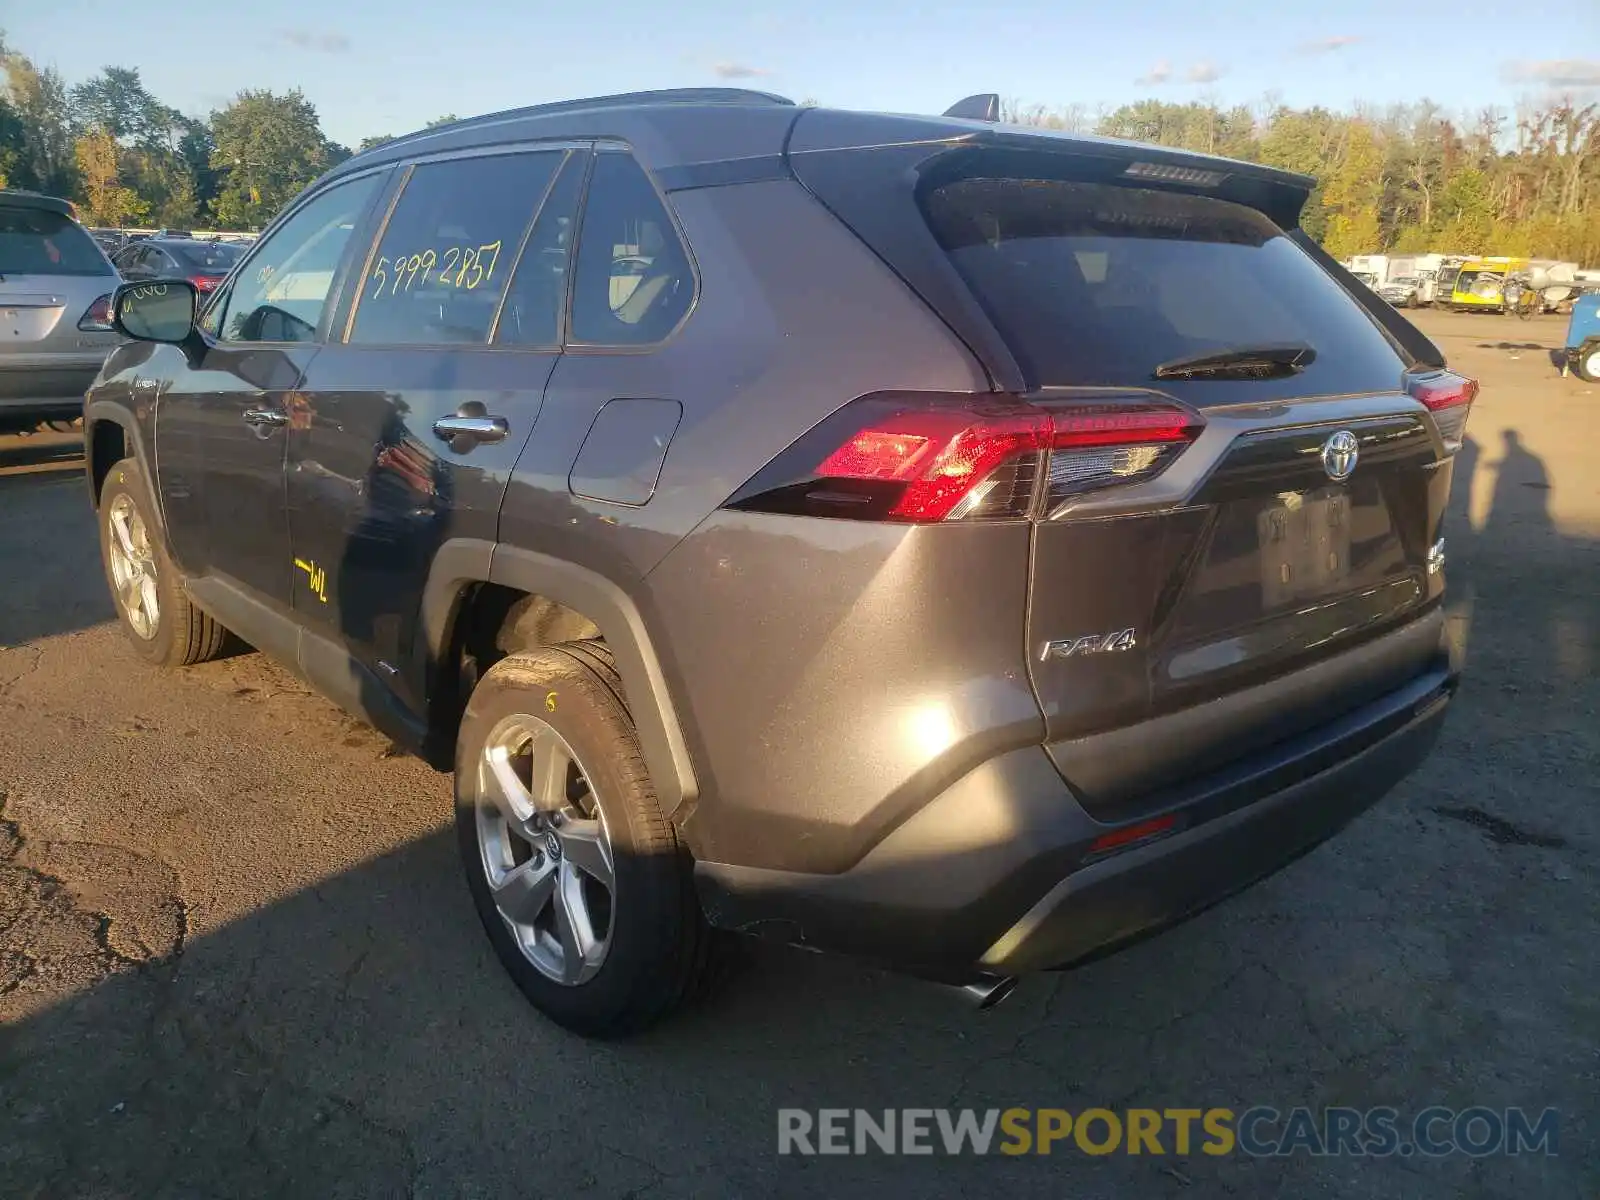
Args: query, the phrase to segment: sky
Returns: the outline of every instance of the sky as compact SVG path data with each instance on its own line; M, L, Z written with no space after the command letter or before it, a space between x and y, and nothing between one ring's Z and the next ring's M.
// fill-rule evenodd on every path
M1600 0L1350 0L1314 4L1304 0L1093 0L997 0L959 4L929 0L672 0L611 0L555 4L545 0L473 0L425 5L366 0L284 0L248 5L149 0L135 22L101 0L0 0L0 27L11 46L77 84L107 65L136 67L156 97L193 116L206 116L243 88L302 89L318 110L326 135L351 147L368 135L405 133L447 113L467 116L552 100L660 87L740 85L838 107L937 113L969 93L994 92L1030 105L1108 107L1144 97L1257 104L1270 95L1293 106L1351 107L1430 99L1451 111L1468 111L1547 95L1553 86L1600 99Z

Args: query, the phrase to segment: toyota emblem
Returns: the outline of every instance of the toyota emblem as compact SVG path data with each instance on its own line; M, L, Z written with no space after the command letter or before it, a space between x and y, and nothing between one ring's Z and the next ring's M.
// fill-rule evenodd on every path
M1355 469L1359 458L1359 443L1357 438L1350 430L1339 430L1328 437L1321 448L1321 460L1327 476L1335 482L1342 482L1348 479Z

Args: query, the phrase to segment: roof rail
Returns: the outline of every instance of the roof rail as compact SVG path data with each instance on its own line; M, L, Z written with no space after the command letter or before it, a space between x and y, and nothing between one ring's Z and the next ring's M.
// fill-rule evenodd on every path
M485 114L423 129L394 138L372 149L378 150L430 136L518 118L598 109L683 104L771 105L794 106L793 100L776 94L747 89L705 87L653 90L553 102Z

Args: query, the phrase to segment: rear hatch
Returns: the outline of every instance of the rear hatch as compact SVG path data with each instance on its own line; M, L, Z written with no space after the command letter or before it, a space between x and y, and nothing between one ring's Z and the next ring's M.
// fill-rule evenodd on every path
M1435 608L1442 589L1436 545L1449 485L1449 461L1472 390L1456 397L1453 378L1423 367L1401 331L1347 289L1272 216L1291 226L1305 191L1292 179L1213 159L1181 160L1144 147L1097 143L1028 152L1017 139L995 150L961 144L898 170L938 253L954 278L914 265L901 273L941 311L1007 389L1054 414L1056 433L1032 536L1027 658L1056 764L1092 813L1119 818L1187 777L1227 767L1405 685L1435 658L1436 636L1384 638ZM912 250L868 204L871 153L855 152L850 172L835 169L825 153L795 155L797 175L897 268ZM1271 683L1269 707L1235 702L1231 720L1183 722L1181 747L1128 748L1128 728ZM1449 413L1434 417L1420 396L1449 397ZM988 327L971 320L974 301Z
M85 230L69 216L28 199L8 198L0 193L0 365L4 365L6 357L52 351L83 351L78 324L97 300L113 291L118 280L108 261Z

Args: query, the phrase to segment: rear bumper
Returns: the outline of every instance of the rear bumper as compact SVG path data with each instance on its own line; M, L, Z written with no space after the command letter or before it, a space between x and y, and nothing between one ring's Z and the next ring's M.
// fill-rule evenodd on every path
M104 354L83 356L70 356L59 362L45 362L16 366L0 363L0 416L38 415L42 417L81 416L84 397L96 378L104 360Z
M835 875L811 875L705 862L696 867L703 905L712 924L877 960L930 978L961 981L981 972L1007 975L1065 966L1182 919L1280 869L1342 828L1424 760L1439 734L1458 677L1443 659L1412 682L1327 725L1197 782L1185 804L1172 810L1172 829L1133 847L1095 855L1094 840L1120 827L1097 822L1080 807L1039 748L1013 751L977 769L894 830L849 870Z

